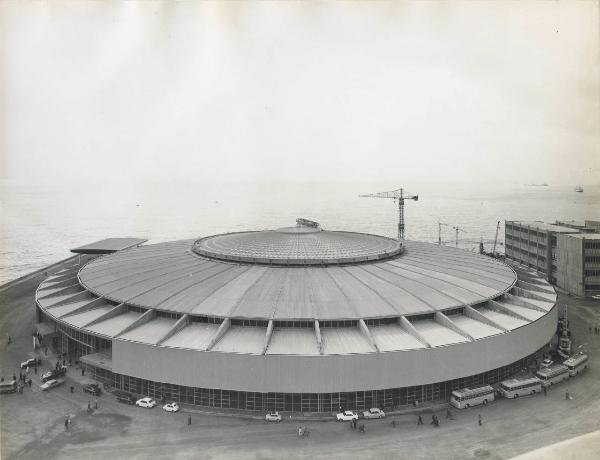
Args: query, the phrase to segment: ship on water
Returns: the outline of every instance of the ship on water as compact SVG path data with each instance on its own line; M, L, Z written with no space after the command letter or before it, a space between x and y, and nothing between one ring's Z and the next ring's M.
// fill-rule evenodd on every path
M581 185L577 185L574 190L574 191L579 193L583 193L583 191L584 191L582 186Z

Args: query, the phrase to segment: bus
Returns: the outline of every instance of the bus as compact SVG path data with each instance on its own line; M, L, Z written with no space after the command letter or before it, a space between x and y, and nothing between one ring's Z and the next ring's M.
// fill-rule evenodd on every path
M494 390L490 385L480 387L471 389L468 388L452 391L450 402L453 406L459 409L466 408L477 405L484 404L484 405L494 400Z
M9 382L1 382L0 385L0 393L12 393L16 392L17 388L17 381L13 380Z
M581 354L571 357L562 363L569 369L569 375L574 376L586 369L588 365L588 356L585 354Z
M540 379L535 377L524 379L516 379L516 378L503 381L500 385L499 390L502 395L507 398L517 398L521 396L534 394L542 391L542 383Z
M568 379L570 375L568 367L562 364L556 364L547 368L541 369L536 372L536 376L542 381L542 386L547 387L564 380Z

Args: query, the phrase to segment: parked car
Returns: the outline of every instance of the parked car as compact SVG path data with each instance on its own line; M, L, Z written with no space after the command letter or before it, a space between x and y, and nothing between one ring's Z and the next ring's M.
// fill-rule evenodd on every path
M372 408L367 411L363 412L363 414L364 418L369 419L385 418L385 413L381 410L377 408Z
M336 416L337 421L341 422L342 421L347 421L358 420L359 416L355 412L351 411L345 411L341 413L338 413Z
M177 402L170 402L172 403L168 403L163 406L162 409L168 412L178 412L180 408L179 407Z
M46 391L52 388L59 386L65 382L61 379L53 379L49 380L43 384L40 387L42 391Z
M21 369L26 369L27 367L31 367L39 365L42 363L42 360L38 358L31 358L25 361L20 364Z
M592 295L592 299L599 300L600 300L600 294L594 294L596 295Z
M62 377L66 374L66 367L62 366L61 368L57 369L53 369L44 373L41 377L40 380L43 382L47 382L48 380L55 379Z
M541 369L550 367L551 366L554 364L553 360L549 359L551 358L546 358L541 362L540 367Z
M281 422L282 420L282 416L276 411L274 412L270 412L266 414L265 419L266 421L275 422Z
M126 403L127 404L131 405L136 403L136 399L135 398L132 394L122 391L115 391L114 393L118 402Z
M152 408L156 406L156 401L149 397L145 397L138 400L137 400L135 404L140 407L148 408Z
M98 396L101 394L101 390L98 384L92 383L90 384L84 385L83 390L84 393L86 393L90 394L94 396Z

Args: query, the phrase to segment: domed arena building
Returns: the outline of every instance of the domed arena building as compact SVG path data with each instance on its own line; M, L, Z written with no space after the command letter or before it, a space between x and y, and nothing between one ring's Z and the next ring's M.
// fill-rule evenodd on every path
M273 410L312 413L334 412L341 408L363 410L372 407L388 408L448 397L453 389L498 382L538 360L556 331L558 317L555 292L549 284L531 272L518 270L490 257L428 243L396 240L371 234L324 230L314 222L299 219L297 226L268 231L241 232L150 245L138 244L119 250L103 250L102 242L77 250L88 260L51 275L36 290L37 328L53 338L58 351L82 362L92 378L131 393L212 408L244 410Z

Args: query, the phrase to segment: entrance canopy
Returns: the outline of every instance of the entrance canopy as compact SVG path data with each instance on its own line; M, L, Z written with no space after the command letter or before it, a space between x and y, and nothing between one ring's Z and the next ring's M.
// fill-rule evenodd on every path
M133 238L109 238L86 245L71 249L71 253L82 254L107 254L112 253L129 248L138 246L148 241L147 239Z

